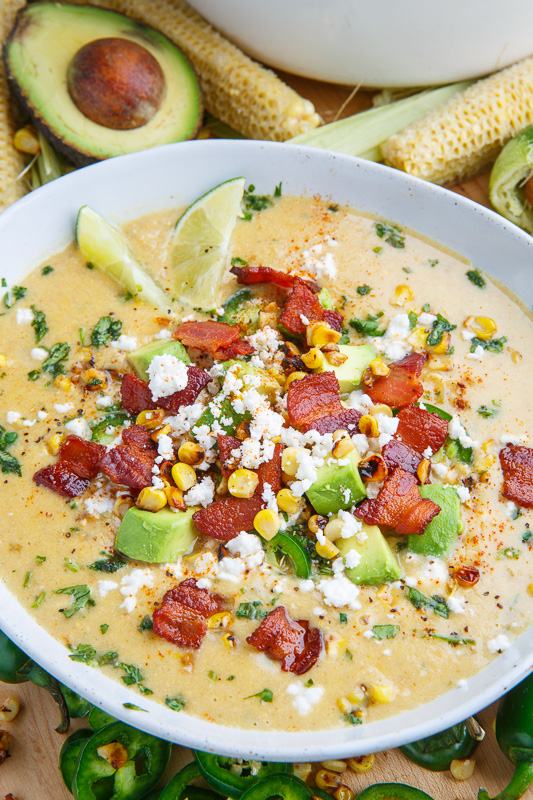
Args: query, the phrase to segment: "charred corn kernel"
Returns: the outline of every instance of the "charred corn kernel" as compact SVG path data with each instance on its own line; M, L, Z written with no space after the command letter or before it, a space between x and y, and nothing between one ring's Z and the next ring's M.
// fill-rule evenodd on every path
M298 470L299 466L299 458L302 448L292 446L284 448L282 455L282 471L294 478Z
M7 756L12 740L10 734L5 730L0 730L0 765Z
M439 355L443 355L447 353L451 345L451 334L448 332L444 332L439 343L431 347L432 353Z
M81 378L87 389L94 391L106 386L107 382L105 372L94 368L90 368L81 373Z
M324 769L320 769L315 776L315 783L318 788L325 790L337 788L340 783L340 777L338 773Z
M304 762L300 763L293 763L293 774L302 781L306 782L310 775L312 771L312 764L308 762Z
M277 329L278 317L278 308L275 302L269 303L260 310L258 320L260 329L262 329L266 326L272 327L273 329Z
M289 488L284 488L277 492L276 497L277 504L280 511L283 511L289 514L295 514L303 509L305 502L302 497L297 497Z
M279 515L274 511L270 509L261 509L255 516L253 522L253 527L261 537L267 541L273 539L280 529L281 525L281 521Z
M141 426L149 430L154 430L161 426L166 412L162 409L153 409L151 410L147 410L140 412L136 419L136 424Z
M411 344L414 349L425 349L427 346L427 339L428 333L420 328L415 328L407 338L408 343Z
M208 628L213 629L223 628L227 628L234 620L234 619L231 613L226 611L217 613L208 618Z
M167 422L165 425L158 429L153 432L150 436L151 440L155 442L158 442L162 436L168 436L171 432L171 427Z
M341 538L343 529L344 523L341 519L336 518L330 520L326 525L324 529L324 533L327 538L330 542L333 542L340 538Z
M225 632L222 637L222 641L225 647L229 648L227 649L235 648L237 643L234 634L230 632Z
M170 507L181 511L185 511L187 507L183 497L183 492L177 487L166 484L163 490L166 496L168 504Z
M349 693L347 697L351 703L355 705L360 704L364 700L365 696L364 691L360 688Z
M196 442L186 441L181 444L178 450L178 457L179 461L192 466L198 465L205 459L205 451L203 447Z
M116 770L117 770L124 766L128 760L128 754L126 748L119 742L111 742L111 743L103 745L97 748L97 752L98 756L106 761Z
M301 351L297 344L287 341L283 343L282 349L288 358L289 357L299 355L301 354Z
M288 487L289 487L296 481L295 477L290 475L282 470L282 480L284 484Z
M54 433L50 438L47 443L47 448L51 455L58 455L61 446L66 438L65 434L59 433Z
M467 780L472 776L475 768L475 759L453 759L450 764L450 771L455 780Z
M301 380L307 377L308 373L303 372L299 371L295 371L288 375L286 379L285 384L287 388L293 381L297 380Z
M335 657L339 654L341 648L345 648L347 644L346 640L341 638L330 638L326 643L325 647L327 655Z
M452 184L476 175L493 162L504 144L533 121L533 100L527 88L533 76L533 58L526 58L507 68L473 84L463 92L458 92L451 99L399 133L392 136L381 147L386 162L413 175L438 184Z
M342 336L341 331L336 331L326 324L322 322L312 322L306 329L306 340L308 345L322 347L320 346L331 344L337 344Z
M310 369L318 369L323 366L324 360L324 355L320 349L313 347L306 353L301 356L302 360L306 366Z
M477 337L483 340L490 340L497 330L497 326L494 320L488 317L474 316L470 316L464 321L464 326L468 328L475 333Z
M144 487L139 494L136 501L136 505L141 509L153 512L159 511L167 505L167 498L165 492L161 489L156 489L152 487Z
M374 454L361 460L358 465L359 472L362 478L365 483L380 482L384 480L388 475L388 466L380 454Z
M529 595L533 597L533 583L530 583L528 586L527 590Z
M13 141L14 147L19 151L31 155L36 155L41 150L39 139L33 126L28 125L16 131Z
M384 703L382 704L390 703L393 699L395 695L395 687L391 685L371 684L369 688L369 692L370 698L373 703Z
M328 523L327 518L321 515L314 514L309 518L308 523L308 528L312 533L317 534L319 530L323 530Z
M378 423L374 416L368 414L364 414L361 418L359 422L359 431L363 434L369 438L376 438L379 434Z
M407 302L413 301L413 293L408 285L398 285L392 295L390 299L390 304L397 307L401 307L405 306Z
M435 371L442 372L447 372L451 371L453 365L449 356L443 356L432 353L429 358L427 364L428 368Z
M347 697L340 697L337 701L337 706L341 712L341 713L345 714L349 714L352 710L352 705Z
M124 496L117 498L114 505L114 511L115 515L122 519L130 508L134 505L132 498Z
M511 352L511 358L513 362L513 363L518 364L523 358L522 354L519 351L513 350Z
M445 399L446 393L446 384L442 376L437 374L430 373L425 377L434 385L433 391L436 396L441 402Z
M284 389L286 382L286 377L283 371L282 371L277 367L271 367L266 370L267 374L276 380L280 387Z
M390 587L387 585L383 585L376 591L376 595L382 604L386 606L392 606L392 596Z
M0 722L9 722L13 720L17 715L20 707L18 699L14 696L10 696L10 697L0 702Z
M92 358L92 353L88 347L85 347L78 350L75 355L75 360L80 363L89 362Z
M481 447L486 453L494 444L494 440L492 439L490 439L486 441L481 445Z
M245 441L245 439L249 438L250 434L250 424L249 420L242 420L237 427L235 431L235 437L240 441Z
M354 791L344 784L340 784L338 788L333 792L333 797L337 800L354 800L355 796Z
M317 553L322 557L326 559L332 559L336 557L339 553L339 549L330 541L327 539L323 544L319 542L317 543L315 548Z
M228 480L228 487L229 493L233 496L243 498L251 498L253 495L259 483L259 478L256 472L243 468L241 468L234 471L230 476Z
M340 366L347 361L348 357L346 354L342 353L337 349L333 350L329 350L324 352L327 362L333 366Z
M337 459L341 459L345 457L355 449L354 444L348 436L347 437L339 439L335 443L333 447L332 452L333 457Z
M228 477L221 475L218 483L215 490L216 494L220 496L224 496L228 494Z
M64 375L58 375L54 380L54 385L59 389L66 392L70 392L73 387L72 381Z
M364 773L368 771L374 766L375 757L373 753L368 755L364 755L347 759L347 763L349 768L353 771L357 773Z
M369 413L374 416L380 414L385 415L389 417L393 417L393 413L391 407L384 404L378 404L373 406Z
M180 462L172 466L171 474L176 486L182 491L188 491L197 481L197 477L194 468L188 464Z
M333 443L334 442L335 442L339 439L345 438L349 436L348 430L340 429L336 431L332 434Z
M385 363L382 359L377 358L371 361L369 366L370 366L371 371L374 376L384 376L389 375L390 369Z
M342 760L329 760L325 761L321 761L321 765L324 769L338 773L342 773L346 770L347 766L346 762Z
M424 458L419 463L416 470L418 478L421 484L423 484L426 482L431 464L431 463L428 459Z

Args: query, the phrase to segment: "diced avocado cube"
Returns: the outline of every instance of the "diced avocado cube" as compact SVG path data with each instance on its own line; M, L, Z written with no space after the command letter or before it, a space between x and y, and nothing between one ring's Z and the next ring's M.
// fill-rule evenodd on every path
M358 470L358 464L360 460L358 453L354 449L346 457L338 460L331 457L326 457L326 463L317 470L317 479L306 492L308 500L318 514L327 515L338 512L340 509L345 510L362 500L366 495L365 487Z
M370 345L362 345L342 344L338 346L341 353L347 356L347 360L342 364L338 366L331 365L325 358L323 365L316 372L333 371L338 379L341 393L348 393L352 391L360 385L363 373L365 369L377 355L375 349Z
M327 289L322 288L320 292L318 293L317 297L322 307L327 310L334 310L334 306L333 301Z
M184 512L174 512L167 508L162 509L156 512L150 512L133 506L127 512L122 521L117 534L115 545L117 550L130 558L150 563L163 563L175 561L179 555L186 553L193 544L197 537L197 532L191 519L196 508L191 508Z
M454 487L431 484L419 486L420 493L423 498L428 498L440 506L441 511L427 526L422 535L408 535L408 547L410 551L425 555L430 555L442 557L448 555L463 527L461 519L461 505L459 496Z
M280 390L280 385L273 377L263 370L256 368L245 362L237 360L230 360L222 363L226 373L233 367L232 373L238 378L242 380L245 389L255 388L259 394L263 394L267 396L270 402L275 402Z
M355 550L360 556L360 560L356 567L346 568L344 574L353 582L359 585L380 585L386 582L400 579L402 575L401 568L386 539L377 526L370 526L363 523L362 531L367 537L362 541L356 535L346 539L338 539L335 543L344 558L351 550Z
M130 353L127 357L129 361L135 370L139 378L146 381L149 379L148 370L149 364L156 355L170 354L188 365L191 363L190 359L183 345L178 340L157 340L147 344L140 348Z

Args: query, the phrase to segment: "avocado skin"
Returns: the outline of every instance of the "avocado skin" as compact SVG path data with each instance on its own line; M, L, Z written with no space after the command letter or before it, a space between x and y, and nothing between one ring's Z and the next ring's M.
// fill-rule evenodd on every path
M377 526L370 526L363 523L363 530L368 537L362 543L356 535L347 539L338 539L336 543L342 556L346 556L350 550L355 549L361 556L361 560L356 567L345 569L345 575L354 583L358 585L381 585L385 582L399 580L403 575L397 559L393 553L387 541Z
M441 510L437 516L428 524L423 534L408 536L408 549L419 554L443 557L447 556L451 550L462 528L460 500L456 490L451 486L443 486L435 484L429 484L418 487L422 498L428 498L440 506Z
M76 167L86 166L111 157L137 151L161 144L195 138L201 127L204 109L200 86L194 69L185 55L176 45L155 29L112 11L87 5L72 6L60 3L37 3L18 10L13 27L3 45L3 60L11 92L34 124L58 153L64 154ZM172 51L184 73L188 73L186 82L191 104L189 111L190 121L177 135L169 134L161 137L154 133L154 128L162 127L161 115L168 107L173 98L163 104L163 110L157 113L151 122L139 129L147 136L133 147L128 146L128 138L124 137L124 148L119 150L113 146L107 153L105 148L106 134L111 130L90 121L79 112L68 94L66 69L54 88L48 89L48 96L62 92L77 115L62 127L50 121L31 97L31 93L20 80L13 52L19 38L31 34L32 25L39 26L39 15L52 15L69 8L73 14L89 19L99 15L117 26L103 29L100 36L93 36L89 38L104 38L115 35L121 35L143 45L160 46L159 55L163 58ZM76 131L80 127L80 115L82 120L99 130L99 144L96 149L89 138L84 143L71 141L68 130ZM69 42L77 37L72 36L70 27L66 23L60 27L63 38L58 42L56 34L50 36L50 43L54 51L68 48ZM22 57L22 71L27 72L29 59ZM118 133L131 135L131 131L111 131L111 135ZM71 55L72 59L76 52L73 48ZM42 71L48 70L45 64Z
M358 466L360 457L354 449L347 457L349 464L339 464L337 460L332 457L325 460L332 460L332 464L327 463L318 469L316 480L306 492L307 498L317 513L326 516L341 510L348 509L366 497L366 490L359 473ZM348 488L349 494L346 500L345 492Z
M197 538L197 533L191 517L197 508L191 508L184 512L173 512L168 507L156 512L150 512L133 506L126 513L119 528L115 543L116 550L135 560L150 563L163 563L176 561L179 555L186 553Z

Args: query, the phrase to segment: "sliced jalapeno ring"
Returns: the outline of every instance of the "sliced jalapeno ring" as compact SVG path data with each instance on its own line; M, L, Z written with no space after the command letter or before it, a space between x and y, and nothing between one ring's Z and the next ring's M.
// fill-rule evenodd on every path
M462 722L433 736L405 745L399 748L404 755L411 761L424 768L433 771L444 771L450 769L451 762L456 759L465 759L471 757L480 742L473 738L468 729L466 722Z
M117 720L102 709L94 705L90 710L88 720L89 725L95 733L105 726L117 721Z
M242 800L269 800L269 798L280 797L284 800L310 800L312 790L300 779L292 775L285 773L280 773L276 774L272 774L256 783L242 795Z
M82 718L88 715L92 708L92 704L66 686L60 683L59 686L68 708L70 716L73 719Z
M265 762L260 762L260 767L254 775L245 765L245 774L238 775L230 769L237 763L235 759L201 751L195 751L195 757L203 777L211 788L227 797L238 798L251 787L258 782L272 774L285 773L289 771L289 765L285 763Z
M311 560L309 555L302 544L297 537L287 532L279 531L272 539L264 543L266 548L267 557L271 563L278 567L277 552L279 551L288 557L291 562L293 570L296 576L303 579L308 579L311 574Z
M160 800L178 800L190 782L202 776L199 765L195 762L191 762L181 769L169 782L163 790L161 794Z
M71 734L64 742L61 749L59 757L59 766L65 785L69 792L72 792L72 784L77 765L79 754L87 739L93 735L93 730L82 728Z
M362 791L354 800L435 800L430 795L423 791L411 786L405 784L389 783L379 783L371 786Z

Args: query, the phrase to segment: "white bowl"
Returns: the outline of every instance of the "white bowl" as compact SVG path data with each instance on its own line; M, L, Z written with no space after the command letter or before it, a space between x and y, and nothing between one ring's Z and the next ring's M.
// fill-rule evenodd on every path
M330 82L377 87L427 86L473 78L496 71L532 53L533 2L527 0L387 0L239 0L188 0L194 7L217 28L249 55L273 67L307 77Z
M121 223L143 214L186 204L220 182L242 174L262 193L267 193L282 180L284 192L322 196L396 222L458 252L494 276L503 281L531 308L533 301L533 283L530 278L533 255L533 239L491 211L447 191L384 166L319 150L275 143L224 141L183 142L120 157L77 171L36 190L0 215L0 263L8 282L20 284L25 274L53 253L62 250L72 238L78 208L86 202L114 222ZM301 733L229 729L174 711L149 700L84 664L71 662L67 648L46 633L0 582L0 627L37 662L64 683L112 715L157 736L198 749L240 757L265 758L270 760L311 761L356 755L389 748L430 735L464 719L488 705L527 674L533 662L533 629L519 637L512 646L468 682L468 691L457 688L432 701L429 682L427 704L387 720L319 732ZM124 709L126 702L138 704L149 713Z

